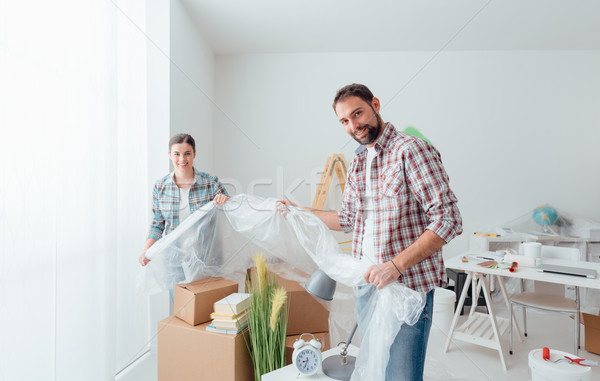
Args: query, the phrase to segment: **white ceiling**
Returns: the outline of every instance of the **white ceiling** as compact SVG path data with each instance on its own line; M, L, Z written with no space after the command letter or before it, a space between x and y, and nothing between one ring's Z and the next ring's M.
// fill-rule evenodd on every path
M338 0L181 0L216 55L250 53L336 52L442 50L600 50L600 0Z

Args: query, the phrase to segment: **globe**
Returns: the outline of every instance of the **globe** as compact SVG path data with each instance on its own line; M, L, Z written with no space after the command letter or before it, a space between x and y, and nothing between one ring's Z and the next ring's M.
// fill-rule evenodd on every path
M538 224L544 226L548 226L553 225L557 222L558 218L558 212L553 207L546 205L538 207L534 210L532 216L534 221Z

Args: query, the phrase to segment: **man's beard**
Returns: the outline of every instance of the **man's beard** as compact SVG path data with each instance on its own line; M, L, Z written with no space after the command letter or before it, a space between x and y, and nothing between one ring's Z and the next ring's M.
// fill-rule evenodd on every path
M380 116L376 112L375 115L377 121L377 125L364 124L360 127L360 131L355 132L361 134L364 129L367 129L367 134L360 139L356 138L355 133L352 133L352 137L361 145L366 145L374 143L377 138L383 127L383 122Z

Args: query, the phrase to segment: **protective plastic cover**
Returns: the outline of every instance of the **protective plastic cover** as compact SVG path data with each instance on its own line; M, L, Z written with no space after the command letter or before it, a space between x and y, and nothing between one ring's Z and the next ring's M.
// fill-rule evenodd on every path
M253 266L252 255L256 252L262 252L268 258L270 270L284 277L305 283L307 279L299 275L295 268L309 274L320 268L339 283L354 288L356 293L364 284L363 275L369 265L344 253L329 230L314 214L301 209L278 204L276 200L247 195L237 195L228 200L222 207L209 203L188 218L170 234L157 241L146 254L151 261L141 269L138 280L138 291L144 295L171 289L175 284L186 283L212 276L221 276L235 281L242 285L245 279L246 269ZM384 380L391 344L403 323L413 325L417 320L425 304L424 295L407 288L397 281L379 291L374 288L358 321L362 336L361 348L352 380ZM330 309L330 326L337 321L348 321L347 306L352 301L342 287L342 292L337 292L333 302L324 304Z
M491 234L497 234L502 238L494 242L494 250L514 249L522 255L522 248L517 243L521 242L534 241L552 245L557 243L561 246L578 248L581 253L580 261L597 261L600 255L600 245L596 242L600 241L600 223L573 215L565 211L548 204L544 204L513 220L504 223L498 226L482 231ZM600 310L600 291L583 287L580 291L581 303L581 312L597 315ZM510 295L521 292L521 281L516 279L506 279L505 284ZM567 286L565 296L574 299L576 294L573 286ZM525 285L525 291L532 291L533 282L527 281ZM498 294L494 297L498 299L502 296Z
M484 232L497 234L507 239L516 239L524 241L542 241L546 239L550 240L555 237L560 237L582 239L586 239L595 241L600 240L600 223L573 215L567 212L554 207L548 204L544 204L517 218L494 228Z

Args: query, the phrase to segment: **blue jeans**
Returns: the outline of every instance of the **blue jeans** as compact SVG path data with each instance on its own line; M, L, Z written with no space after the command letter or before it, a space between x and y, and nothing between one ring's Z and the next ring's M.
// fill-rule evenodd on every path
M422 380L425 362L427 345L430 330L432 322L433 310L433 298L434 290L427 293L425 306L419 317L418 321L412 326L403 324L390 349L390 359L386 371L386 381L415 381ZM361 310L365 305L365 300L356 300L357 313L360 317ZM371 293L369 293L362 298L369 297ZM374 293L375 288L371 286L373 290Z

